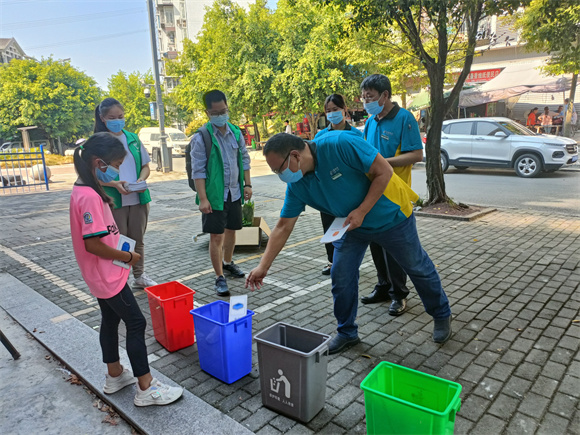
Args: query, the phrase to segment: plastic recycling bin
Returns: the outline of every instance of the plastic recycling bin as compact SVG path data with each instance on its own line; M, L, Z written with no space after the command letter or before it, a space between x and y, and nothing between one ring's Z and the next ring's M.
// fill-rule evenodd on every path
M257 344L262 401L265 406L280 413L303 422L308 422L323 409L325 401L328 355L328 343L330 336L284 323L279 322L266 329L255 336Z
M361 388L364 392L367 434L440 434L444 435L453 434L456 414L460 408L461 401L459 396L462 388L460 384L404 367L389 362L383 361L376 366L361 383Z
M195 291L176 281L145 288L148 298L154 335L157 341L165 347L168 351L173 352L186 347L193 345L194 341L194 325L189 313L193 306L193 297Z
M190 311L196 326L196 337L200 366L202 370L226 383L230 384L240 379L250 373L252 369L252 321L253 311L248 310L245 316L232 322L228 322L229 312L229 303L222 301L216 301Z

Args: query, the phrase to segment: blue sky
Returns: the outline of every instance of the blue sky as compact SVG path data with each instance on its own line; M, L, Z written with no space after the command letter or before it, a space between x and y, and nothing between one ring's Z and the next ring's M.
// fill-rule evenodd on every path
M107 89L107 78L121 70L128 72L137 71L144 72L152 67L152 58L148 21L147 4L145 0L0 0L0 38L14 37L27 55L39 58L52 56L57 59L70 59L72 65L94 78L102 89ZM278 0L268 0L268 7L274 8Z

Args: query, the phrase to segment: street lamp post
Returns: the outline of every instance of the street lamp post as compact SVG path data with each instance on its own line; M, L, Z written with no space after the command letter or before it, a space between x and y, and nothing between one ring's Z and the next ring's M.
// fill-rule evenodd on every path
M168 172L172 171L172 156L168 149L166 139L164 121L164 108L162 100L161 88L160 84L159 65L157 42L155 22L155 10L153 0L147 0L148 5L152 52L153 58L153 64L157 105L160 134L160 143L161 147L163 172Z

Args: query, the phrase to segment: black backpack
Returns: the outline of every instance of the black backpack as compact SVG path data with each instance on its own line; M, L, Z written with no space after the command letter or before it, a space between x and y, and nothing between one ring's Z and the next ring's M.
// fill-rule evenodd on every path
M192 166L191 151L193 140L193 136L191 140L187 146L185 150L185 163L189 186L194 191L196 191L195 183L192 177ZM208 130L205 125L198 130L202 135L203 141L205 145L207 159L209 160L212 145L212 141Z

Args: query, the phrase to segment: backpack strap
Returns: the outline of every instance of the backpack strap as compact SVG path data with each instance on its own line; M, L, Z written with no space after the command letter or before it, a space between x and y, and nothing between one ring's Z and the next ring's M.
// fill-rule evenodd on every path
M212 144L212 140L210 136L209 130L207 129L206 125L201 126L198 131L201 133L203 141L205 146L207 160L209 163L209 157L211 152ZM206 165L207 167L207 162Z

